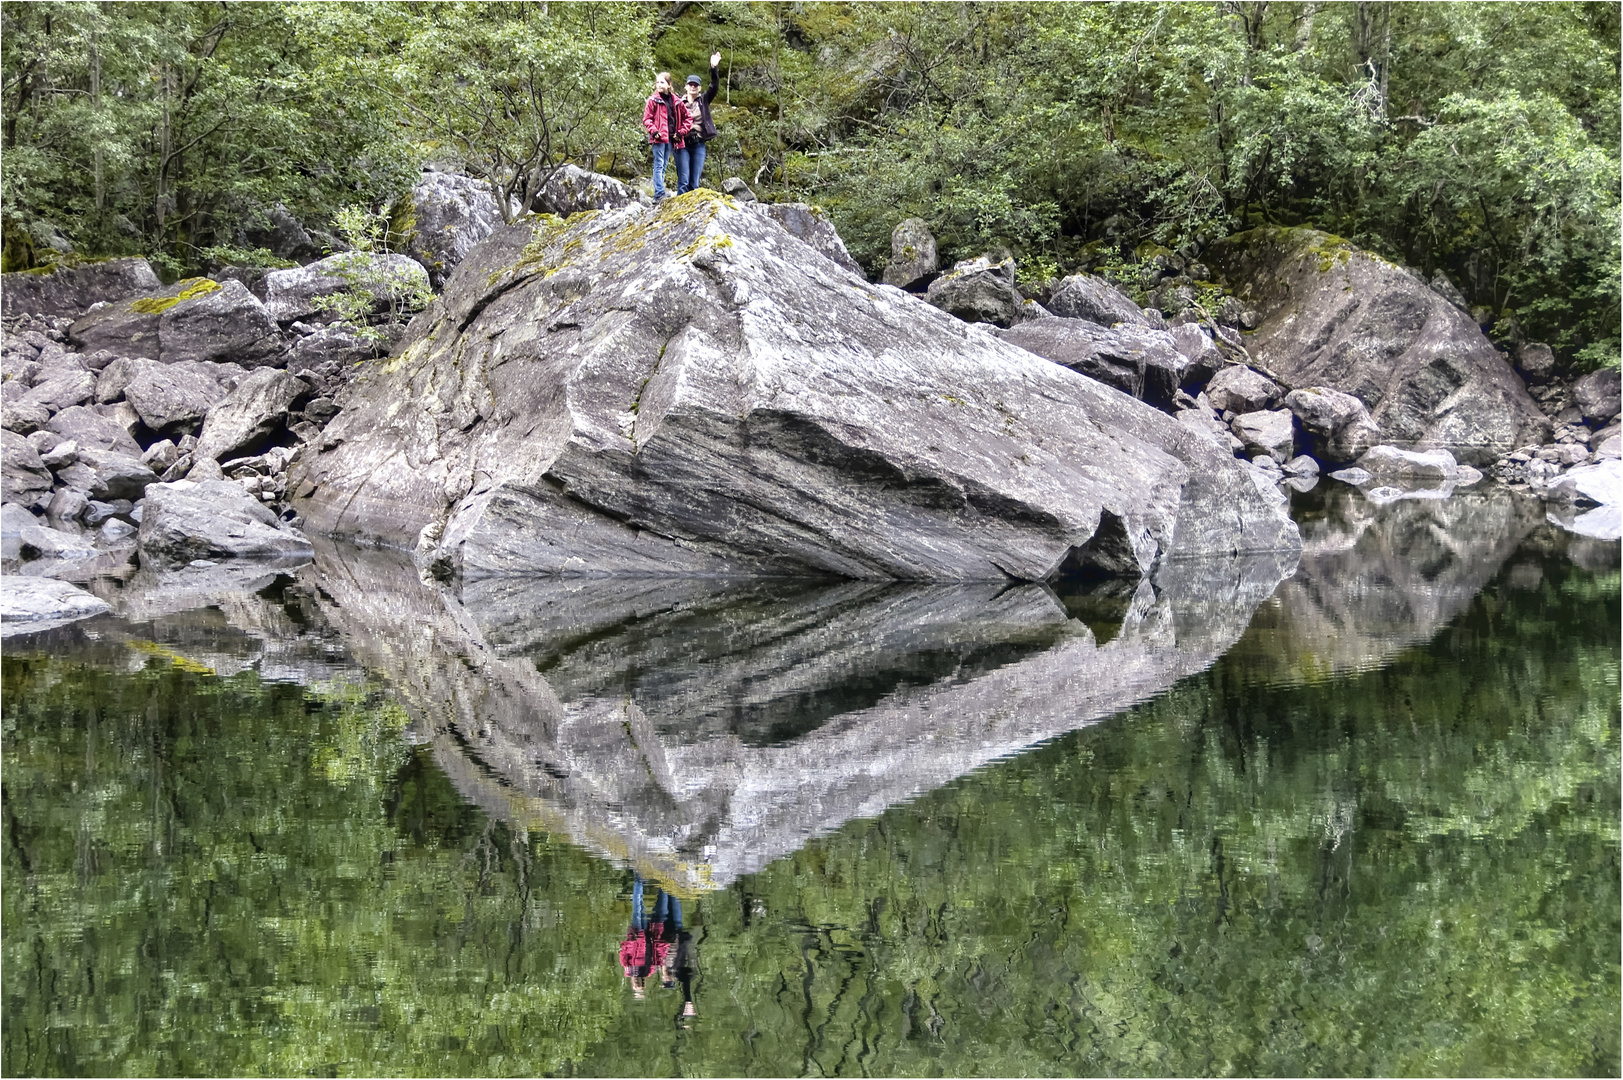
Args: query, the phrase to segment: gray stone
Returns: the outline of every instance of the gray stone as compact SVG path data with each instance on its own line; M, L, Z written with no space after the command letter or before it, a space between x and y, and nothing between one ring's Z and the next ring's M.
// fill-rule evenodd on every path
M936 241L926 222L918 218L908 218L899 223L893 231L891 241L892 255L883 272L883 283L906 289L926 280L940 270Z
M277 259L300 261L321 255L321 246L316 240L283 204L278 203L265 213L263 222L245 230L248 245L268 249Z
M1191 371L1199 372L1187 355L1177 349L1171 332L1121 325L1111 329L1087 320L1055 317L1038 321L1028 321L998 334L1004 340L1172 413L1178 387L1189 380Z
M161 288L161 283L144 258L121 258L57 269L47 273L25 272L0 275L0 310L8 319L28 312L45 316L76 316L95 303L117 301L145 292Z
M1359 398L1327 387L1306 387L1292 391L1284 397L1283 405L1292 412L1301 428L1308 437L1313 450L1326 461L1338 463L1355 460L1376 443L1380 430Z
M418 287L427 285L427 273L421 264L407 255L389 254L340 253L302 267L271 272L265 277L266 299L265 306L271 319L278 323L286 323L319 313L318 297L357 289L362 279L374 279L385 284L374 292L374 310L385 305L390 297L408 294Z
M1412 451L1388 445L1379 445L1366 452L1359 460L1357 465L1377 479L1385 480L1395 478L1431 481L1452 481L1458 476L1458 463L1448 450Z
M168 439L163 439L148 447L140 459L151 468L161 474L178 460L180 453L174 442Z
M51 421L51 413L44 406L32 403L6 401L0 411L4 415L0 420L0 428L22 435L26 435L41 429Z
M425 568L436 574L531 573L573 575L820 573L874 579L1045 578L1067 564L1140 574L1159 556L1290 548L1296 528L1216 445L1145 405L968 326L900 291L854 276L763 216L719 198L674 199L655 212L637 206L583 218L562 228L523 221L497 232L464 261L390 361L370 361L340 395L341 412L288 472L293 502L314 530L416 549Z
M585 211L616 209L641 201L639 195L624 183L610 176L589 171L567 163L555 171L543 186L537 200L539 210L565 217ZM484 236L501 224L498 213L490 228L484 230ZM489 208L494 212L497 205L492 197Z
M186 565L197 559L215 560L240 558L280 561L304 561L311 557L311 544L303 534L280 523L271 511L233 482L214 479L200 483L184 480L166 484L155 484L148 488L138 535L138 546L142 567L170 568Z
M1596 461L1609 458L1614 459L1623 457L1623 436L1616 433L1595 441L1595 445L1591 458Z
M378 351L377 346L363 338L351 328L343 324L335 324L319 330L297 341L290 352L286 368L295 374L301 371L319 368L328 363L334 363L345 369L362 360L370 358Z
M218 288L172 306L161 314L159 324L160 358L165 365L193 361L227 361L251 368L263 365L275 366L282 362L286 344L264 305L239 280L226 280Z
M1529 383L1546 382L1554 372L1556 362L1553 350L1547 344L1532 342L1524 342L1514 349L1515 367Z
M1306 455L1299 455L1283 464L1283 471L1288 475L1300 477L1309 475L1316 476L1320 471L1319 463L1311 457Z
M1607 506L1623 506L1623 460L1609 459L1601 462L1572 469L1549 486L1543 495L1549 500L1580 504L1593 504Z
M1281 465L1295 456L1293 418L1289 410L1282 409L1271 411L1255 411L1236 416L1229 426L1248 451L1265 454L1273 461Z
M750 207L766 215L790 234L846 270L859 276L864 276L861 267L849 254L843 241L832 224L820 209L804 203L753 203ZM1009 276L1012 284L1012 262Z
M131 380L144 371L159 366L157 361L144 357L118 357L105 366L100 372L96 382L94 399L97 404L111 404L123 399L125 389Z
M54 481L50 471L41 460L40 456L26 438L9 429L0 429L0 498L3 502L30 505L42 495L50 491Z
M1281 390L1271 379L1245 366L1232 365L1216 373L1205 388L1205 393L1212 406L1220 411L1233 411L1236 415L1270 409L1280 398Z
M73 584L50 578L7 575L0 593L0 631L7 636L55 627L104 613L111 609L109 604Z
M1056 315L1069 318L1086 319L1107 327L1120 323L1132 326L1152 328L1152 324L1143 310L1122 292L1102 278L1086 274L1076 274L1063 279L1055 289L1047 306Z
M53 470L64 468L75 463L78 459L78 445L72 440L58 440L51 449L40 454L40 459L46 468Z
M967 322L988 323L1007 328L1021 320L1025 299L1014 286L1012 258L1006 264L981 257L960 262L934 279L926 290L925 299L934 306Z
M19 534L22 550L22 557L26 559L42 558L72 560L80 560L94 558L101 554L94 543L78 534L59 530L43 525L23 525Z
M1362 468L1354 467L1349 467L1330 472L1328 475L1332 478L1354 486L1361 486L1370 482L1373 478L1372 474Z
M1618 368L1603 368L1579 379L1572 387L1573 402L1581 409L1585 419L1596 425L1602 425L1618 416L1620 411L1620 372Z
M403 251L425 267L431 284L438 288L467 253L503 222L499 203L489 184L453 173L426 171L410 193L410 230ZM544 201L552 188L574 190L563 173L567 170L593 177L575 165L567 165L554 174L542 193Z
M94 475L86 493L93 499L109 500L116 499L140 499L146 487L158 481L157 475L137 457L119 452L87 448L79 451L79 463L93 470Z
M124 389L124 396L146 426L154 432L177 433L183 429L190 430L203 421L214 405L226 396L209 369L198 363L185 362L151 366L133 377Z
M1189 360L1183 379L1184 386L1203 385L1224 366L1225 360L1212 339L1198 323L1185 323L1168 327L1175 349Z
M306 384L286 371L262 368L248 374L238 386L213 406L199 436L194 457L218 459L253 452L282 426L294 401L307 391Z
M1519 444L1544 441L1550 425L1528 393L1525 384L1469 317L1412 274L1329 235L1308 229L1262 228L1231 237L1208 248L1202 255L1221 272L1224 284L1263 318L1245 344L1252 354L1290 389L1324 385L1356 396L1368 406L1383 443L1448 447L1460 460L1488 464Z
M16 560L20 557L21 547L21 529L25 526L39 525L39 520L28 507L20 503L4 502L0 507L0 559L7 562Z
M94 478L94 473L89 467L76 465L73 470L82 474L85 479L64 476L63 483L70 486L60 487L53 492L45 509L45 514L49 522L57 524L78 522L88 510L90 501L87 491Z
M67 370L55 374L41 381L24 395L19 404L38 404L53 414L63 409L91 401L94 395L97 377L83 370Z
M106 543L120 543L135 536L137 532L137 527L117 517L110 517L100 525L99 534Z
M729 177L722 180L721 187L722 191L740 202L745 203L757 201L757 197L750 187L739 177Z

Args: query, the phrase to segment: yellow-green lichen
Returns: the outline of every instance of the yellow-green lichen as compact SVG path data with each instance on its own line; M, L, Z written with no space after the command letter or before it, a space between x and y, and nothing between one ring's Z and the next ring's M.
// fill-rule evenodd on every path
M178 292L173 296L143 298L132 302L129 307L132 312L144 314L159 314L183 302L218 291L222 288L220 284L208 278L190 278L177 283Z

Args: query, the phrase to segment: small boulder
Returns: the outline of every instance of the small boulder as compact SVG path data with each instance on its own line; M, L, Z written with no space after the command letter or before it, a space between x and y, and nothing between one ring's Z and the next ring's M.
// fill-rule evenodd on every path
M97 557L100 553L92 541L78 534L52 528L44 525L24 525L20 531L21 551L22 557L29 560L41 558L78 561Z
M1282 409L1271 411L1256 411L1236 416L1229 426L1248 452L1265 454L1272 460L1282 465L1294 456L1294 437L1292 413L1288 410Z
M1377 442L1379 431L1362 402L1356 397L1325 387L1307 387L1291 391L1282 402L1296 418L1303 431L1310 437L1315 451L1326 460L1339 463L1355 460Z
M75 585L52 578L8 575L0 592L0 624L5 635L32 632L69 623L109 611L111 605Z
M87 491L90 499L105 500L128 499L133 501L142 498L145 487L157 482L158 476L136 456L118 452L93 449L81 449L78 455L78 464L89 468L93 473Z
M1428 481L1454 481L1458 475L1458 463L1449 450L1411 451L1388 445L1378 445L1367 452L1359 459L1358 465L1375 479L1384 480L1401 478Z
M1623 461L1609 459L1601 462L1572 469L1553 482L1544 493L1545 498L1552 501L1609 506L1623 505Z
M157 361L144 357L118 357L106 365L100 372L96 382L94 399L97 404L112 404L122 399L127 385L141 372L158 366Z
M925 294L926 302L967 322L984 322L1007 328L1021 320L1026 300L1014 286L1013 259L994 260L986 256L959 262L931 282Z
M194 457L216 459L251 452L270 437L286 420L289 408L308 389L302 381L285 371L271 368L262 368L249 373L236 387L213 406L202 429Z
M757 202L757 197L751 188L740 177L727 177L722 181L721 186L722 191L742 203Z
M909 218L896 225L892 235L892 255L882 274L883 283L906 289L925 284L939 269L939 265L936 241L926 222L918 218Z
M1055 289L1047 307L1055 314L1062 317L1086 319L1107 327L1120 323L1149 328L1153 325L1143 310L1121 291L1102 278L1086 274L1076 274L1063 279Z
M1281 390L1272 380L1245 366L1233 364L1214 375L1204 391L1212 406L1217 410L1241 414L1267 410L1280 398Z
M0 429L0 501L30 505L50 491L54 482L52 474L32 445L21 435L8 429Z
M184 480L149 486L138 534L138 545L142 567L169 568L183 566L197 559L251 558L284 561L304 561L312 556L311 544L302 533L279 522L273 512L233 481L211 480L198 483Z
M1317 476L1320 471L1320 467L1317 461L1308 455L1299 455L1284 463L1283 470L1286 475L1296 477Z
M433 286L439 287L467 253L502 224L499 202L488 183L454 173L426 171L410 193L410 215L404 252L423 265ZM594 176L572 165L567 165L554 174L542 193L543 202L556 188L573 190L562 176L567 171Z
M30 434L42 428L51 421L51 412L41 404L25 403L20 400L14 403L7 400L0 412L0 428L23 435Z
M0 311L8 319L28 312L49 317L75 317L95 303L116 301L161 288L161 283L145 258L132 257L109 260L56 269L48 273L26 272L0 275Z
M358 288L372 288L376 309L386 304L393 297L404 295L427 285L427 274L423 266L409 256L396 254L340 253L302 267L271 272L265 276L266 306L270 318L281 325L319 313L318 298Z
M860 265L851 257L833 225L821 211L811 205L800 203L756 203L758 210L776 222L789 233L843 268L859 276L864 276Z
M1174 346L1190 362L1185 370L1184 385L1203 385L1225 366L1225 359L1212 339L1198 323L1184 323L1167 327Z
M1524 342L1516 347L1514 353L1515 367L1529 383L1540 383L1548 381L1556 366L1556 361L1552 348L1546 344L1533 342Z
M155 432L179 433L182 429L191 430L206 417L211 408L227 394L215 380L210 370L195 361L174 364L154 365L141 372L126 385L124 395L148 428Z
M92 448L119 452L138 458L142 451L139 445L121 423L84 406L75 406L63 410L50 419L47 429L61 438L74 440L81 449Z
M1603 425L1620 414L1620 375L1619 368L1603 368L1581 378L1573 385L1572 392L1573 402L1581 409L1585 419L1596 425Z
M22 397L20 404L38 404L53 414L63 409L91 401L95 394L96 377L80 368L60 371L38 383Z
M1170 332L1123 325L1109 328L1087 320L1055 317L1023 323L998 334L1006 341L1171 412L1178 387L1187 380L1193 365L1176 347Z
M239 280L227 280L213 289L198 293L187 302L175 304L161 314L159 324L160 358L166 365L194 361L230 361L248 367L277 364L285 351L286 345L265 307Z
M563 217L586 211L614 209L642 201L637 193L625 184L610 176L586 170L576 165L567 164L554 171L542 188L537 200L537 210ZM485 230L485 236L500 223L498 214L496 223ZM490 210L496 211L495 199L490 198Z

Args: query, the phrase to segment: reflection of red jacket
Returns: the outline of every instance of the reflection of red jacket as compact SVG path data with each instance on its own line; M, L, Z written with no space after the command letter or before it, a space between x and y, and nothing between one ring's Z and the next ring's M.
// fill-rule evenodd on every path
M681 98L673 94L674 107L667 108L661 96L656 93L647 100L643 121L652 143L669 143L676 148L683 148L685 143L684 137L692 129L692 119Z
M655 967L663 966L668 956L672 943L663 939L664 923L653 923L646 931L632 928L628 932L627 938L620 944L619 957L625 976L646 975ZM652 958L650 962L650 944L652 948Z

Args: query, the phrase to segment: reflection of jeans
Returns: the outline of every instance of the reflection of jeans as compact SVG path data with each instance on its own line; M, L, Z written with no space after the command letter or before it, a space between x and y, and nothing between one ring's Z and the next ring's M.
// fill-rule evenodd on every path
M634 880L632 894L632 928L640 930L648 928L650 921L680 927L682 922L682 912L679 899L669 895L661 889L657 889L654 909L651 921L645 910L644 903L644 883L639 874L634 873Z
M690 139L686 148L677 152L679 162L682 156L686 156L686 179L678 193L693 190L699 186L707 152L704 142ZM679 163L679 176L682 174Z
M688 190L688 158L685 149L674 149L669 143L652 143L653 157L653 177L656 199L663 199L667 193L665 185L665 172L667 165L673 158L677 171L677 194Z

